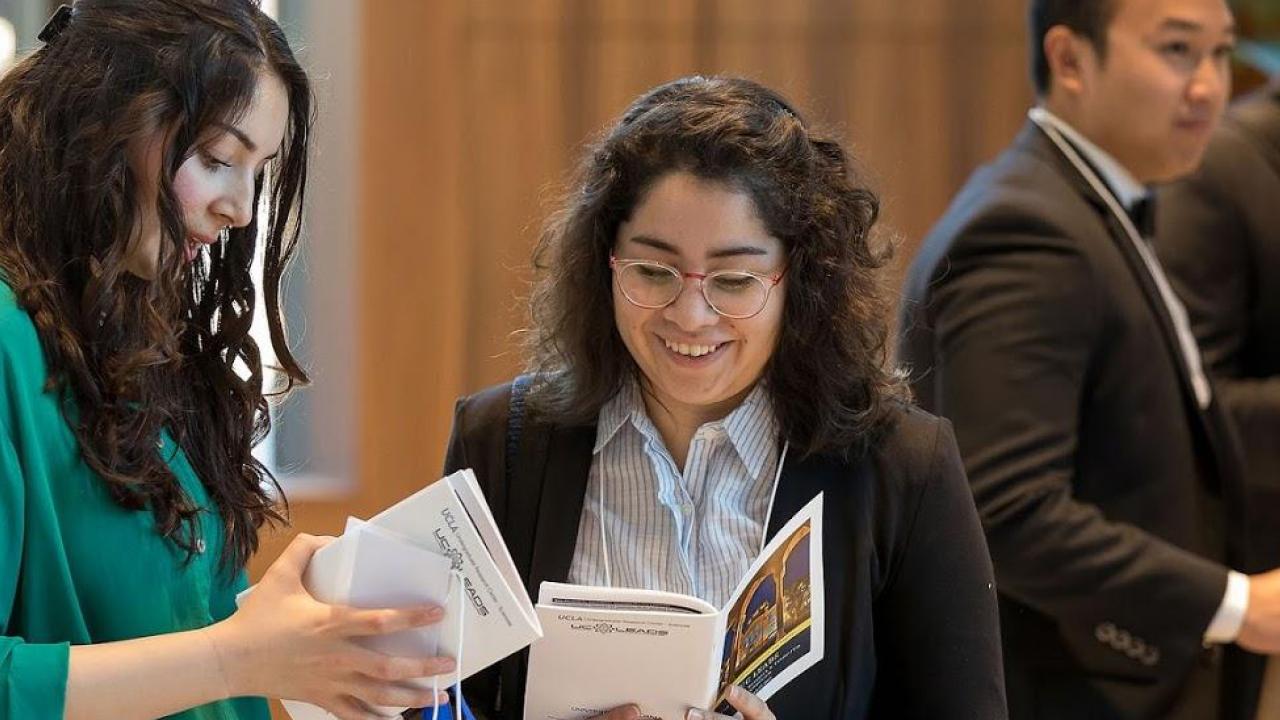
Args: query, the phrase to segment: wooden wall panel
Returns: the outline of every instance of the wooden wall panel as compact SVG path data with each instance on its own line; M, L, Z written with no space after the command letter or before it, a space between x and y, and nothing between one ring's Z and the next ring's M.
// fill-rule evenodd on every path
M816 122L839 133L853 148L885 201L884 230L901 238L898 273L966 175L1008 141L1020 126L1031 95L1026 78L1022 7L1004 0L959 4L945 0L814 0L780 3L763 0L600 0L549 0L517 5L487 0L466 8L467 130L486 135L467 164L469 205L467 243L491 261L484 268L472 268L470 331L467 388L474 389L509 377L520 365L510 333L522 324L527 259L539 226L578 152L639 93L660 82L691 73L743 74L784 90ZM492 275L498 261L514 265L504 278ZM533 136L550 146L511 148ZM492 88L502 88L503 96L490 103Z
M558 3L542 1L525 6L523 24L467 21L465 54L459 72L465 79L460 110L464 119L461 141L466 157L459 180L465 229L463 242L474 251L476 261L463 270L468 280L465 309L468 336L465 343L466 385L473 389L496 382L517 364L511 332L524 323L523 301L530 273L526 270L549 182L565 163L562 135L564 85L560 77L559 29L553 21Z
M607 122L618 114L643 90L673 78L697 72L705 72L699 65L697 50L702 18L697 4L666 1L653 3L610 0L590 6L594 9L587 19L593 29L583 36L569 40L581 44L584 63L576 79L572 73L565 78L566 82L581 81L585 92L572 129L581 136L570 140L569 147L578 146L582 140L595 137Z
M467 226L459 211L469 190L459 181L469 154L463 142L464 118L461 108L464 80L457 69L465 55L464 8L455 1L380 0L364 4L366 19L364 107L363 162L359 170L363 182L359 272L361 403L357 433L361 440L358 507L367 513L438 477L458 387L463 383L468 359L463 351L469 332L466 270L484 250L466 240Z

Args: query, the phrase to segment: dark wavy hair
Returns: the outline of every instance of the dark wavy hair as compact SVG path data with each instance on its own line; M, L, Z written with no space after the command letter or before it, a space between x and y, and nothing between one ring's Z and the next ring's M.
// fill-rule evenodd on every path
M888 362L887 296L880 272L893 248L870 233L880 211L877 197L858 180L850 158L837 140L813 131L787 101L772 90L746 79L690 77L664 84L642 95L585 155L561 209L546 224L533 258L537 274L531 302L531 327L525 337L529 371L537 378L530 395L530 408L562 422L589 423L637 369L615 326L609 260L618 229L657 180L672 172L686 172L706 180L721 182L750 195L767 230L783 242L787 259L785 303L779 340L764 375L783 433L799 450L846 455L863 451L887 420L890 401L908 396L903 384Z
M240 567L257 548L259 527L283 519L263 482L275 480L250 452L270 429L260 350L249 333L258 293L249 272L258 240L258 206L265 193L264 282L262 290L272 345L284 379L281 393L308 379L287 346L279 301L281 275L298 241L312 113L311 87L279 27L250 0L79 0L63 30L0 79L0 272L34 322L49 368L49 392L58 393L85 462L104 479L114 500L126 508L151 511L159 532L190 552L196 547L198 511L155 448L165 427L183 448L216 506L227 537L221 561L228 567ZM251 104L262 72L281 79L290 105L281 151L254 186L254 219L246 227L229 229L206 257L188 265L182 258L187 232L172 181L178 169L223 124L234 124ZM125 270L143 183L130 169L127 147L153 137L165 140L156 204L163 239L156 276L146 281Z

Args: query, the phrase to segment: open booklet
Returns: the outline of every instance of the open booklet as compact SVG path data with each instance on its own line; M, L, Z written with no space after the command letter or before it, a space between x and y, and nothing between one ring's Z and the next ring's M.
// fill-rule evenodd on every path
M636 702L643 717L683 720L689 707L712 708L723 714L735 714L724 700L729 685L738 684L766 700L787 683L823 658L824 606L822 559L822 497L820 493L789 521L760 554L722 610L695 597L658 591L541 583L537 610L544 635L531 649L525 704L525 720L574 720L591 717L617 706Z
M448 656L458 658L463 679L530 644L541 635L539 620L472 472L464 469L437 481L364 522L350 518L343 536L316 552L303 577L304 585L316 599L329 603L371 608L402 607L431 603L445 607L445 619L436 625L361 639L362 644L384 653L403 656ZM335 717L318 707L295 701L283 701L293 720L329 720ZM372 710L388 717L398 716L405 708L379 707ZM438 677L440 689L453 684L456 674ZM414 681L421 688L432 688L432 678Z

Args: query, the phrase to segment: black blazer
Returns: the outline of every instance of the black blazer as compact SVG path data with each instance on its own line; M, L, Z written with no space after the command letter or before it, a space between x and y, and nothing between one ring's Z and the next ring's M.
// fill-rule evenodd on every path
M788 458L783 469L768 533L773 534L819 492L824 492L824 563L826 590L825 658L774 696L769 705L778 718L893 718L998 720L1006 717L1000 659L997 612L989 557L948 423L915 410L901 410L891 430L867 457L849 462L828 457ZM498 386L459 401L445 471L473 467L532 598L543 580L565 581L572 559L595 439L595 426L566 427L525 420L511 484L506 483L506 431L510 386ZM492 718L522 718L527 650L468 681L466 695L475 708Z
M1218 652L1205 652L1201 638L1225 593L1227 548L1223 507L1238 507L1239 460L1215 410L1199 411L1165 306L1135 247L1098 196L1039 128L1029 121L1010 148L971 178L927 238L911 268L905 294L899 358L911 369L914 389L923 408L951 419L989 541L999 586L1010 713L1012 718L1218 718Z
M1158 205L1157 250L1188 310L1209 370L1214 374L1223 404L1239 429L1247 457L1251 533L1245 570L1257 573L1280 565L1280 416L1280 87L1280 83L1234 105L1211 143L1200 172L1163 190Z

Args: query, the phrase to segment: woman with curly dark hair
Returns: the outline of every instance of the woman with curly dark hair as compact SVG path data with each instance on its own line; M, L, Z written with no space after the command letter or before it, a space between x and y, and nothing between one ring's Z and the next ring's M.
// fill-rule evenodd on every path
M280 29L252 0L83 0L59 10L40 37L46 44L0 78L0 720L39 718L268 718L264 695L308 700L347 718L369 718L365 704L403 705L434 700L395 681L447 671L453 661L388 658L356 647L350 638L433 622L439 614L427 608L358 611L316 603L302 588L301 572L321 540L305 537L291 544L238 612L234 602L262 525L282 519L264 482L272 478L250 452L270 427L260 351L249 331L259 293L250 275L261 224L265 275L262 291L273 349L288 387L307 379L286 345L279 304L280 276L298 240L312 111L310 88Z
M534 258L539 272L526 336L529 375L459 401L447 467L474 467L531 592L545 580L670 590L722 606L767 538L818 493L824 493L825 658L765 702L738 687L729 700L749 720L780 717L1004 718L1005 714L993 578L984 538L948 424L910 407L901 380L886 359L887 316L881 273L890 251L872 232L879 201L858 180L842 145L813 131L787 101L767 88L742 79L693 77L662 85L638 98L588 154L562 208L547 225ZM494 717L520 717L527 661L515 657L474 680L470 693ZM607 713L612 718L637 718L640 708L627 704ZM690 709L690 717L716 717L709 711Z

